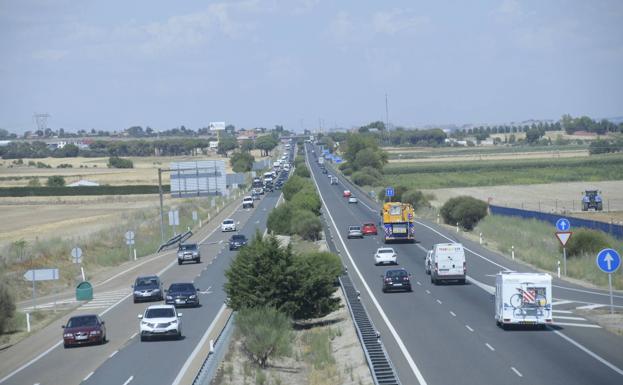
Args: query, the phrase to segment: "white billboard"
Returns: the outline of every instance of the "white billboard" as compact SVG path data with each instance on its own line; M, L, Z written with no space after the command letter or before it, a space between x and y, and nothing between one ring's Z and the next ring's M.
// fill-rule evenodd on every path
M226 193L226 178L225 165L224 161L218 160L207 160L205 161L175 162L170 164L170 179L171 197L183 198L197 196L222 195Z
M210 130L211 131L218 131L225 130L226 125L225 122L210 122L208 126L208 127Z

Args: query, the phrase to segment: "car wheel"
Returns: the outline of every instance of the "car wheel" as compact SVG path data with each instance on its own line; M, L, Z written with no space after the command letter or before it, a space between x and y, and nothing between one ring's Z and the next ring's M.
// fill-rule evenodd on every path
M68 344L64 343L63 345L65 349L67 349L71 346Z
M134 304L138 303L137 299L135 298L133 298L133 302Z
M182 334L181 331L178 331L177 336L176 334L176 339L179 340L182 338Z
M178 260L178 265L182 265L182 261L180 260Z
M436 284L436 281L432 274L431 275L431 282L432 284Z
M196 263L200 263L201 259L199 257L197 260L196 258Z
M387 289L386 288L382 288L382 292L385 293L387 293Z
M142 335L140 337L140 341L142 342L146 341L146 337Z
M463 285L467 284L466 283L466 279L461 279L460 281L459 279L459 283Z

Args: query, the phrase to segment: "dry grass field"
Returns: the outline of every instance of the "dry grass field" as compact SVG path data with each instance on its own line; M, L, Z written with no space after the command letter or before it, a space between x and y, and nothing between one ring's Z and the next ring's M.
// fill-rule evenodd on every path
M573 151L545 151L523 152L491 153L481 153L454 155L433 155L423 158L392 159L388 160L390 164L399 163L455 162L481 160L521 160L525 159L566 158L589 157L588 150L575 150Z

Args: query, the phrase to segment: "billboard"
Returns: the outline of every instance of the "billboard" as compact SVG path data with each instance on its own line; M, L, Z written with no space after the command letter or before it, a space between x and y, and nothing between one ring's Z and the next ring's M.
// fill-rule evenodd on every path
M210 130L211 131L220 131L225 130L226 125L225 122L210 122L208 126L208 127Z
M226 192L226 178L225 165L224 161L218 160L206 160L204 161L178 162L170 163L170 175L171 197L176 198L184 198L198 196L205 196L224 195Z

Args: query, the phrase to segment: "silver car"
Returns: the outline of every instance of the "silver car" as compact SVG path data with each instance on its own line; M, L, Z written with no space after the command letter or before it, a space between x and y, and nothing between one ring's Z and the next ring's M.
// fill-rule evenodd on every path
M349 239L354 238L363 238L363 233L361 227L362 226L350 226L349 225L347 238Z

